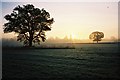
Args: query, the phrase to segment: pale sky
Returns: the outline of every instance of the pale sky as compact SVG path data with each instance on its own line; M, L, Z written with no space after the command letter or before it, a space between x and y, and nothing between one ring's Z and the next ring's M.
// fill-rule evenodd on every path
M37 3L29 2L2 2L2 21L3 19L2 25L6 22L3 18L6 14L10 14L17 5L21 5L21 6L25 4L32 4L36 7L41 9L42 8L43 8L50 13L52 19L53 17L55 21L52 26L52 30L46 33L47 38L52 37L56 37L63 38L66 36L68 36L68 38L71 34L72 38L79 39L89 39L89 35L94 31L100 31L104 33L105 35L104 39L105 38L111 38L111 36L118 37L118 3L116 2L35 2ZM10 37L15 35L7 35L8 38L8 36ZM5 38L5 35L4 36Z

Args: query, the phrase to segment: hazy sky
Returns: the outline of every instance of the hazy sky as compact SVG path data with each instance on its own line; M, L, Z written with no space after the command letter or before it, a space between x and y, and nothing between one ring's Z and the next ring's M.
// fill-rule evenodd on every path
M70 37L71 34L72 38L81 39L89 39L89 34L93 32L94 31L99 31L104 32L105 36L105 38L111 38L111 36L119 37L118 36L118 3L116 2L35 2L37 3L29 2L31 3L27 2L22 3L18 2L2 2L2 18L3 20L2 25L6 22L3 18L6 14L10 14L17 5L21 5L21 6L25 4L32 4L36 7L41 9L42 8L43 8L50 13L51 17L53 17L55 21L52 26L52 30L46 33L47 37L56 37L63 38L66 36ZM8 36L10 37L14 35L7 35L8 38Z

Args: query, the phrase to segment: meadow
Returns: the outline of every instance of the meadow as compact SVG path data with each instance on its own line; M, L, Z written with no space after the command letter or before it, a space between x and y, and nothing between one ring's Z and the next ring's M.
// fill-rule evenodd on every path
M52 48L50 47L54 45L49 45L49 47L47 48L35 48L15 47L3 47L2 54L3 63L2 64L2 73L3 79L20 79L24 80L31 79L35 80L36 79L57 79L68 80L75 79L73 80L88 79L113 79L115 80L120 79L119 74L120 76L119 67L119 59L120 57L118 44L77 44L73 43L75 44L56 44L57 46L52 47Z

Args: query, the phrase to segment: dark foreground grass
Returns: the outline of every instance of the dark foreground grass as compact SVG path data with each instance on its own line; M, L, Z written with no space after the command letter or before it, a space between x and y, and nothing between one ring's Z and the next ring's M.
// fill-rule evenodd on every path
M1 79L14 80L42 80L46 79L55 80L82 80L89 79L93 80L104 79L109 80L113 79L115 80L119 80L120 78L119 73L120 75L119 68L119 63L120 54L115 52L103 53L102 48L100 49L102 52L91 51L87 48L88 49L78 49L80 48L74 49L52 49L26 48L3 48L3 52L2 56L3 60L3 69L2 73L3 78Z
M13 50L11 49L16 50L14 49L19 50L28 50L33 49L31 50L36 49L75 49L75 47L73 46L61 46L63 47L57 46L59 47L54 46L50 47L52 46L48 47L47 46L43 46L33 47L35 46L31 47L27 47L23 46L22 48L21 46L15 47L17 46L13 47L9 47L11 46L7 47L6 46L2 48L5 49L3 50L8 49Z

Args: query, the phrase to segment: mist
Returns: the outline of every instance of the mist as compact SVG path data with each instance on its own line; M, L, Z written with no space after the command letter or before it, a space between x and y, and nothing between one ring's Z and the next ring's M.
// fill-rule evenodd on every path
M73 43L93 43L93 41L88 39L83 40L75 39L67 39L63 38L65 39L55 38L48 38L45 42L41 42L40 45L36 44L33 43L34 46L50 47L60 47L73 46ZM15 39L17 38L2 38L0 41L0 46L5 47L19 47L20 45L20 47L24 46L23 42L19 42ZM114 37L109 38L111 39L104 39L98 43L102 43L107 42L107 43L112 42L118 42L118 40Z
M10 47L14 46L14 47L18 46L22 46L22 43L20 42L15 41L17 40L10 38L12 39L8 39L2 38L2 40L0 40L1 44L2 42L2 47Z

